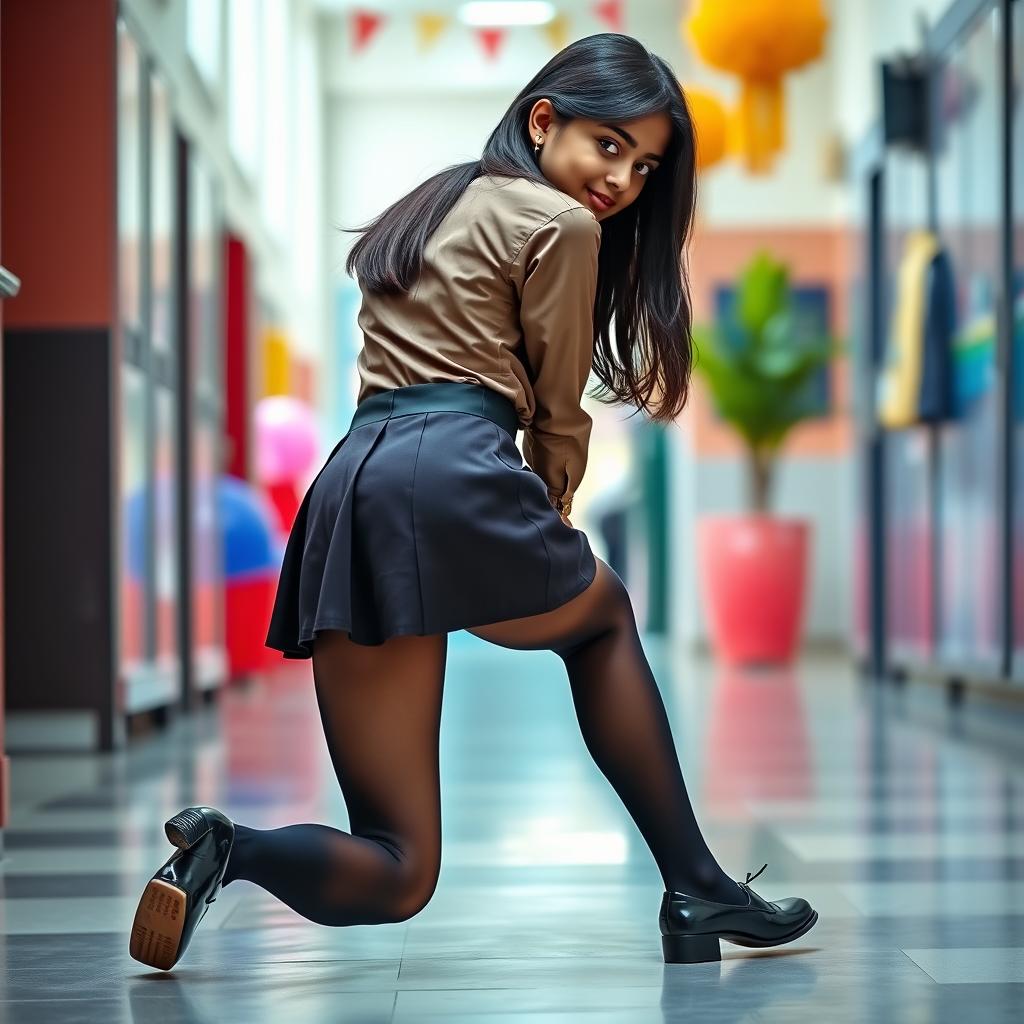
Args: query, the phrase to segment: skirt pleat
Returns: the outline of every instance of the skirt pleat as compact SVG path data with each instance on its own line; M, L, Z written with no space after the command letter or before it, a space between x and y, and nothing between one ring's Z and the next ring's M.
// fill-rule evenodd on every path
M486 416L445 410L396 415L355 427L339 442L303 498L287 543L266 645L291 658L309 658L317 632L341 628L358 644L379 645L391 636L436 634L536 614L553 609L584 590L596 575L596 561L585 534L565 524L550 504L544 482L525 464L511 435Z

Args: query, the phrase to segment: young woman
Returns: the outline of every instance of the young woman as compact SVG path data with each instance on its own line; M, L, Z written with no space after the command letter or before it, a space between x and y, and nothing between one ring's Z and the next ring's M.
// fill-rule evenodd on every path
M320 823L261 830L234 823L214 807L187 807L164 827L176 850L143 892L131 937L131 956L165 970L176 964L218 888L240 878L255 882L311 921L338 926L408 920L427 904L438 882L441 853L438 742L448 631L463 629L506 649L555 651L564 662L584 742L647 841L665 882L659 921L666 963L720 960L719 939L747 946L776 946L806 933L818 916L803 898L768 902L723 871L702 837L685 787L660 692L641 646L627 589L569 520L572 499L584 476L591 421L579 404L590 373L603 385L598 398L635 406L655 421L671 421L686 404L691 366L691 307L684 258L695 203L694 131L683 93L669 65L627 34L605 33L580 39L557 54L521 91L492 133L479 160L441 171L390 207L362 231L347 260L363 291L359 397L352 423L307 492L289 537L267 643L288 658L310 658L327 743L350 816L351 834ZM514 438L522 428L525 465Z

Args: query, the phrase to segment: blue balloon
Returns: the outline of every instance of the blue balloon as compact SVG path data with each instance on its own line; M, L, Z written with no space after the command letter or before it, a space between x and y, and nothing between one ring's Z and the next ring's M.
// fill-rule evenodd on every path
M280 567L280 559L276 546L276 533L270 510L262 494L245 481L229 475L221 475L217 495L220 522L223 533L224 569L227 580L241 575L262 574Z

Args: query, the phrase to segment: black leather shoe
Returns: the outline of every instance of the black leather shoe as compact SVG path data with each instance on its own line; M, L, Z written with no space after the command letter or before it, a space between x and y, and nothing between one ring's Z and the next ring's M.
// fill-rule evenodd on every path
M165 823L165 835L178 848L147 884L140 900L131 931L130 955L139 962L164 970L172 968L185 951L197 926L218 894L228 862L234 838L234 823L214 808L202 806L185 809Z
M663 896L659 919L665 963L697 963L721 960L719 940L723 939L744 947L768 947L787 943L805 934L817 921L818 915L804 899L794 897L768 902L748 887L749 883L766 868L767 863L752 877L748 871L745 883L736 883L747 893L747 903L740 905L722 904L667 890Z

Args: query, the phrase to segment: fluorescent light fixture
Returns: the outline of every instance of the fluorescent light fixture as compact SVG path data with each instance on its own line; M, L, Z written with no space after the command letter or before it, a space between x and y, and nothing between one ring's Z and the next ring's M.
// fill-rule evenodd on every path
M486 26L507 25L537 25L546 24L555 17L554 4L540 0L523 0L519 3L512 0L472 0L460 6L457 16L460 21L468 25Z

